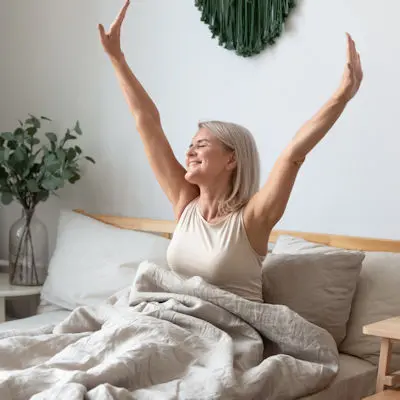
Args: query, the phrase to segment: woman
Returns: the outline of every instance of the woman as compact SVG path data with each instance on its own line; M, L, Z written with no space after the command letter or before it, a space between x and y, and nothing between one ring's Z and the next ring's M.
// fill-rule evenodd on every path
M201 123L186 156L186 169L179 164L162 129L158 110L127 64L120 46L121 28L130 2L127 1L107 34L102 24L99 29L102 44L111 61L145 147L146 154L157 179L172 204L178 223L167 254L169 267L183 276L201 276L210 283L252 301L262 301L261 265L266 253L270 232L283 215L298 172L307 155L326 134L341 114L347 104L358 91L363 77L359 54L351 37L347 34L347 62L340 86L318 113L302 127L277 160L265 185L259 190L259 157L253 137L246 129L236 124L213 121Z

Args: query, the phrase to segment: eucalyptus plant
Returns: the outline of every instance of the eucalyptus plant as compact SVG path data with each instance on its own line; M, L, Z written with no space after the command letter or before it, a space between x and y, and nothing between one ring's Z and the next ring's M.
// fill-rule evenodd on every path
M73 184L81 178L80 163L83 158L95 164L94 159L88 156L84 156L82 150L76 142L82 131L78 120L72 129L67 129L64 135L59 138L54 132L48 131L42 135L41 130L44 124L48 124L51 120L43 116L39 118L29 114L25 122L19 121L19 126L12 132L4 132L0 134L0 185L1 201L5 206L15 200L20 203L24 211L22 230L16 229L15 235L12 234L14 227L19 226L19 220L14 224L10 231L9 266L10 270L9 279L11 284L34 285L43 284L43 275L38 275L37 255L34 246L33 233L31 229L31 222L37 205L47 200L51 194L54 194L68 182Z
M12 132L4 132L0 134L0 184L1 202L5 205L9 204L14 200L18 201L25 210L33 210L38 203L46 201L50 195L55 193L58 189L63 188L66 182L73 184L81 178L80 171L80 162L83 158L95 164L93 157L84 156L82 150L76 143L77 137L83 134L78 120L72 129L67 129L64 135L60 138L53 132L46 132L41 141L38 137L43 124L52 120L43 116L38 118L30 114L25 122L19 121L19 126Z

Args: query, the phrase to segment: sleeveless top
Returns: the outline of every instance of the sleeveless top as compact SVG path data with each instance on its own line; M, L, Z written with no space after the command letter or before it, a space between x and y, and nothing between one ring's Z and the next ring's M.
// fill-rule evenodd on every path
M195 198L184 210L178 222L171 241L167 251L167 261L170 268L179 275L186 277L199 276L209 283L229 292L236 294L251 301L263 302L262 291L262 275L261 266L265 257L261 256L252 248L246 233L243 220L243 208L237 212L232 213L222 220L216 223L208 223L202 215L198 206L198 198Z

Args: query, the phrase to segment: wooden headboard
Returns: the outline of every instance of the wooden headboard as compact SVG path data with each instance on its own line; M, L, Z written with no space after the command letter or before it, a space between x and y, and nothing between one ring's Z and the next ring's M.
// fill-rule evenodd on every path
M400 240L379 239L319 233L312 233L296 231L280 230L273 230L270 237L270 242L275 242L278 237L283 234L302 238L311 242L323 244L330 246L354 250L373 251L400 252ZM175 228L176 223L174 221L149 219L130 217L125 217L101 214L89 213L82 210L74 210L79 213L119 228L133 230L149 232L158 234L167 238L171 238Z

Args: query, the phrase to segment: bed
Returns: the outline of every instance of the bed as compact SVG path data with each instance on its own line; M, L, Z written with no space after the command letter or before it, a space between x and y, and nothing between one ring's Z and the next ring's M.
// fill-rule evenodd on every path
M182 322L187 329L201 329L207 343L196 342L196 346L203 346L207 354L218 354L219 361L226 357L218 348L226 346L225 341L209 344L210 325L218 325L228 332L231 327L246 320L241 328L250 340L231 343L225 348L238 347L234 352L237 365L252 365L241 379L245 387L240 388L230 382L238 382L221 372L227 366L223 363L214 370L215 359L202 359L205 367L222 374L222 378L212 390L200 385L198 379L192 380L194 371L206 382L213 383L214 376L204 373L191 359L186 370L181 372L182 381L164 374L166 366L177 368L168 358L168 346L161 352L149 353L149 357L156 360L130 365L126 379L111 379L112 373L127 374L120 365L107 365L107 378L101 383L101 374L87 384L85 375L80 372L71 375L54 373L46 377L47 381L32 388L31 383L36 374L8 376L0 359L0 397L5 400L13 398L10 393L18 385L20 392L35 399L54 398L64 399L139 398L235 398L246 398L250 395L258 399L357 400L374 393L377 368L376 363L341 351L342 338L335 343L335 333L310 323L286 306L272 304L267 314L276 314L272 320L264 317L259 310L215 290L211 291L196 279L185 285L185 292L172 297L163 295L165 290L175 293L183 284L161 266L167 243L174 230L174 222L84 213L81 209L74 212L65 211L60 220L56 250L53 256L38 315L23 319L0 324L0 354L7 354L5 343L23 343L38 351L38 341L58 335L67 341L62 344L54 341L54 346L61 346L58 352L52 355L51 361L58 360L51 368L63 370L63 365L78 351L86 360L86 368L94 359L81 348L75 348L63 358L61 348L77 345L78 341L68 342L67 337L81 335L80 339L90 344L103 328L122 341L127 340L119 327L133 329L136 316L130 313L118 314L114 311L128 305L150 317L162 315L163 323L157 325L160 330L171 329L165 326L165 320L174 321L178 318L182 301L186 310L191 309L196 320L205 309L210 316L218 304L220 312L237 314L238 319L227 322L221 320L219 313L199 328L194 322ZM273 244L282 236L296 237L318 244L345 249L351 253L353 260L363 260L364 256L355 257L351 250L393 252L400 252L400 241L355 238L343 236L311 234L291 231L274 231L270 238ZM269 358L280 361L277 368L268 365L265 369L255 368L254 360L246 358L246 349L257 358L260 343L257 335L265 329L272 331L280 324L294 325L318 338L318 348L309 351L316 341L306 337L297 343L298 330L284 340L279 339L279 329L269 337L270 342L264 344L267 349L274 347ZM144 232L152 237L150 245L141 238L137 248L154 251L155 237L159 238L162 250L149 261L132 261L128 256L133 238L126 236L128 231L140 233ZM146 380L144 387L131 391L135 386L130 375ZM76 274L80 274L78 283L74 270L65 259L76 257ZM254 321L240 314L244 309L258 316ZM291 360L283 361L276 349L292 356ZM27 367L30 373L36 369L29 363L29 356L20 355L22 360L26 357ZM222 382L231 384L230 391L224 391L218 385ZM120 277L115 277L115 264L124 271ZM199 302L190 303L187 296L200 296ZM141 338L151 347L146 339L153 330L146 330ZM187 355L183 352L176 357L185 364ZM126 287L130 279L137 285L133 295L132 287ZM168 310L155 308L156 302L167 306ZM295 376L294 371L305 371L305 377ZM126 346L138 347L138 343L126 341ZM120 362L121 353L113 353L109 353ZM196 387L194 391L185 383L185 379ZM118 245L117 256L109 250ZM257 325L257 318L265 322L265 326ZM161 340L175 340L173 335L169 339L164 336ZM182 343L190 339L182 335ZM112 236L114 246L108 247ZM354 289L349 302L353 304ZM95 287L88 291L90 282ZM138 330L127 330L130 335ZM113 263L114 269L106 270ZM176 331L177 338L183 332ZM316 365L316 371L308 373ZM74 287L66 292L65 287ZM256 326L255 331L247 328ZM97 368L93 363L91 371ZM71 255L72 240L74 250Z

